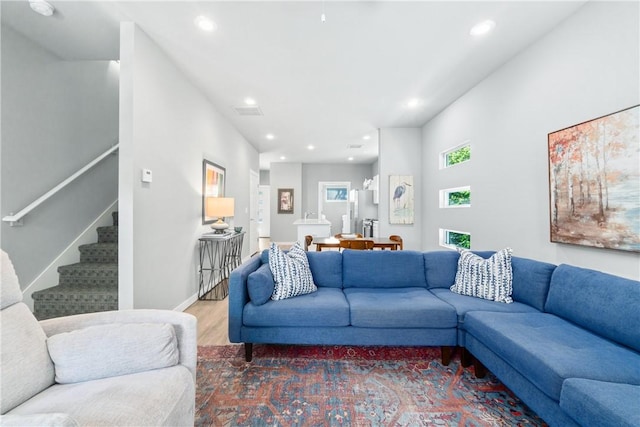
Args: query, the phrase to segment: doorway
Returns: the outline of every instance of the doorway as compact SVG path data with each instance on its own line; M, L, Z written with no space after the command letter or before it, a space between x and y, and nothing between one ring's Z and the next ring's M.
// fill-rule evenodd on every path
M324 218L331 222L331 234L342 233L351 233L351 217L349 197L351 186L351 182L339 181L340 182L330 181L318 181L318 220Z

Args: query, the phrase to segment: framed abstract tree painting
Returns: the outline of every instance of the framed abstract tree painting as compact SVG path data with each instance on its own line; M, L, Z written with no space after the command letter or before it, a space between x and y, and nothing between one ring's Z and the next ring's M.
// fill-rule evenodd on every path
M565 243L595 247L640 252L640 105L630 108L550 133L548 138L550 197L550 236L552 242Z

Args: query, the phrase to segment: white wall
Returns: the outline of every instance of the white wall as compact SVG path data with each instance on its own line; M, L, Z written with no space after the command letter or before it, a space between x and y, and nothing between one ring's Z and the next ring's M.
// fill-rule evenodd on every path
M65 61L2 23L2 99L1 216L16 213L74 173L113 145L118 138L118 65L113 61ZM48 200L25 217L23 226L12 227L2 222L2 248L10 254L23 289L28 285L117 198L117 155L109 157ZM57 276L49 283L42 283L42 287L57 286ZM31 288L29 293L39 289Z
M271 221L270 226L271 242L293 242L297 240L297 230L293 223L296 219L301 218L303 214L302 209L302 163L271 163L270 175L271 199L270 207ZM293 188L294 192L294 210L293 214L278 214L278 189L283 188Z
M411 250L421 250L421 242L423 217L422 210L422 191L420 187L414 190L414 224L389 224L389 175L413 175L414 186L419 187L422 180L422 170L421 157L422 149L420 128L385 128L379 130L379 158L378 162L379 176L379 203L378 207L380 236L388 236L394 234L402 236L404 249Z
M492 74L423 127L424 203L423 250L438 250L438 228L443 227L472 232L472 249L499 249L509 245L516 255L556 263L566 263L600 270L638 279L640 254L553 243L549 242L549 211L547 141L548 133L632 106L639 103L639 4L635 2L597 2L587 4L553 31ZM468 209L438 209L438 189L471 184L472 207ZM466 141L471 140L473 158L469 163L440 171L437 166L439 152Z
M235 216L228 223L249 229L249 169L258 170L258 153L218 112L202 94L146 34L133 23L122 23L121 28L121 136L120 177L120 236L119 271L121 307L174 309L185 305L197 291L198 281L197 269L199 264L198 237L211 229L201 224L202 162L205 158L226 168L226 195L235 198ZM140 182L142 168L152 169L154 181L148 185ZM243 256L248 252L248 240L243 248Z

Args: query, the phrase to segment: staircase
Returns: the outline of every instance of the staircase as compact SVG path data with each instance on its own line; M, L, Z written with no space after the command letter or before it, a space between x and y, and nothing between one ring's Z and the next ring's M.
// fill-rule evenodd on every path
M98 242L80 246L80 263L62 266L58 267L59 279L59 285L35 292L32 295L34 302L34 314L39 320L76 314L113 310L118 310L118 213L112 213L113 225L98 228Z

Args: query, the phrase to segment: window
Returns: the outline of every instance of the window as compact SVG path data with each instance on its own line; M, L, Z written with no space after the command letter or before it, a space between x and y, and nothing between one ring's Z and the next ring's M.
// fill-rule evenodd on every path
M445 247L452 248L456 248L458 247L466 249L471 249L471 234L466 232L450 230L446 229L440 229L440 245Z
M454 165L462 163L471 160L471 146L469 141L464 143L464 144L445 151L441 153L441 161L440 168L442 169L450 167Z
M471 207L471 193L470 186L466 186L462 187L452 188L440 190L440 208L446 208Z

